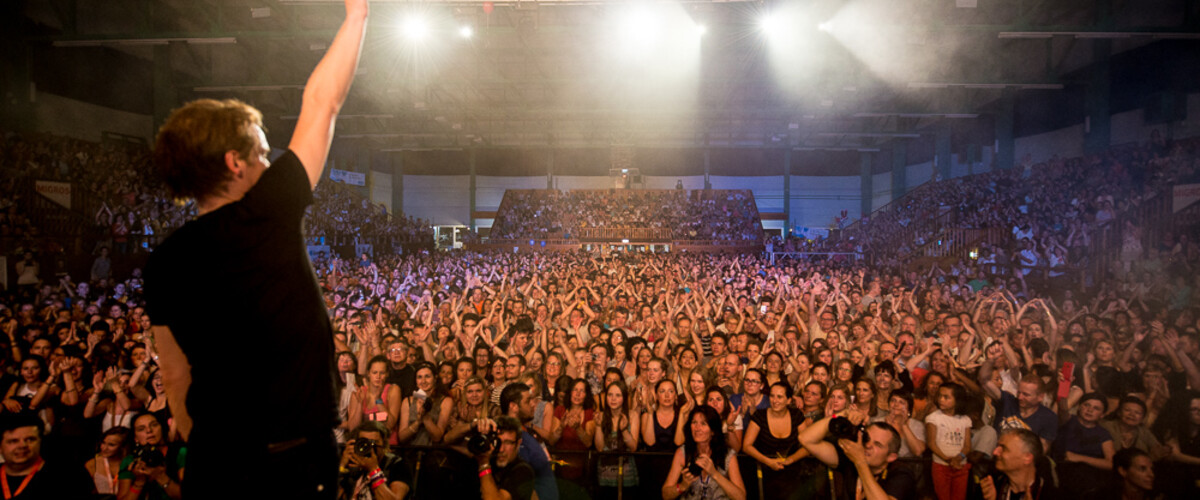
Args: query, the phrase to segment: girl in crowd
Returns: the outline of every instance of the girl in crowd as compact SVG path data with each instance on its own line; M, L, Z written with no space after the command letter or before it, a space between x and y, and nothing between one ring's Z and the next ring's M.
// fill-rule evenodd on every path
M824 417L839 416L846 416L853 408L851 404L851 400L853 392L850 386L843 384L835 385L829 389L829 393L826 402L824 413Z
M594 443L597 451L603 452L607 451L630 452L636 451L639 443L640 417L628 407L628 391L623 381L617 381L607 385L604 393L602 411L596 414ZM611 457L600 457L597 481L601 489L598 496L602 498L616 497L615 487L618 486L618 459ZM627 488L639 485L639 480L635 460L622 460L624 465L622 486Z
M742 442L744 427L743 415L739 412L732 411L731 405L723 389L715 385L708 388L706 394L706 404L716 410L722 418L722 433L726 436L726 440L729 447L736 452L740 452L742 448Z
M351 351L343 351L336 354L338 376L337 384L340 390L339 395L338 412L341 423L335 430L335 436L339 443L344 443L346 433L350 430L350 416L353 396L362 384L361 377L357 372L358 364L356 356ZM155 386L154 394L157 394L157 386L161 384L161 373L156 371L155 376L160 382L154 382ZM154 411L150 404L146 405L150 411ZM166 398L162 397L162 401L165 407ZM165 386L163 395L165 397Z
M799 401L796 407L801 410L805 422L805 426L823 418L823 413L825 405L825 394L826 388L824 384L814 381L809 381L803 388L799 396Z
M399 419L401 408L400 388L385 383L389 369L389 361L382 355L377 355L368 362L365 382L352 397L348 411L349 415L349 424L347 428L352 430L364 421L375 421L383 423L389 429L395 428Z
M776 383L770 387L768 409L754 414L747 425L743 446L745 453L761 463L762 467L764 491L768 498L787 498L796 483L797 462L809 454L798 441L799 427L803 421L803 415L799 410L789 405L791 397L791 388L785 383Z
M555 452L566 452L556 457L569 463L560 469L560 476L570 479L580 479L583 473L584 452L592 446L596 430L594 410L595 399L591 393L591 386L586 380L580 378L571 380L569 391L563 397L563 403L554 408L554 418L559 422L552 438L551 443Z
M111 367L103 373L96 373L93 379L93 391L83 411L83 417L87 419L99 415L103 416L100 430L105 431L115 427L130 427L133 416L132 408L134 401L126 387L130 375L120 375L116 367ZM22 366L23 376L26 364L33 359L25 361Z
M129 449L131 439L128 427L116 427L104 432L98 445L98 453L84 465L94 482L94 493L103 495L108 494L116 495L118 491L118 479L119 467Z
M925 418L928 448L933 452L932 479L939 500L963 500L966 496L969 465L965 454L970 451L971 433L971 419L964 414L967 398L965 389L958 384L948 383L939 388L937 403L938 409Z
M719 430L721 426L721 419L717 411L710 407L703 405L694 409L688 417L684 446L677 449L662 490L663 500L671 500L679 498L713 500L719 499L744 500L746 493L735 451L726 447L724 437Z
M868 422L876 422L883 421L887 415L887 410L881 410L876 402L876 393L875 384L869 379L864 378L854 383L855 401L854 405L857 410L865 414Z
M475 428L478 420L490 417L486 392L486 383L478 378L472 377L463 384L462 396L455 405L451 420L443 440L448 445L452 446L462 444L461 441Z
M656 406L642 415L643 420L641 429L646 451L654 451L663 452L673 450L680 445L677 441L680 411L675 383L668 379L662 379L655 386Z
M20 363L20 379L10 385L3 401L6 410L12 412L19 412L23 411L36 412L47 426L47 432L54 419L53 410L49 403L58 397L58 390L46 382L50 375L45 359L37 355L30 355ZM115 391L125 395L124 389L116 379L116 371L114 367L111 371L112 383L116 383ZM107 378L100 387L110 385ZM127 397L124 409L129 409L129 403Z
M939 389L946 381L944 376L937 372L930 372L924 378L922 385L918 387L914 394L914 409L913 413L916 418L922 420L937 408L936 400Z
M395 435L397 442L417 445L426 445L441 442L448 424L453 405L453 401L437 381L434 364L423 362L415 368L416 389L411 396L405 398L400 407L399 429Z
M1058 472L1063 492L1081 492L1103 481L1112 467L1112 458L1115 453L1113 442L1109 431L1100 425L1100 420L1107 412L1107 398L1099 393L1093 392L1084 395L1079 402L1077 414L1073 416L1061 427L1052 447L1052 455L1058 465ZM1065 410L1060 411L1060 415L1066 414Z

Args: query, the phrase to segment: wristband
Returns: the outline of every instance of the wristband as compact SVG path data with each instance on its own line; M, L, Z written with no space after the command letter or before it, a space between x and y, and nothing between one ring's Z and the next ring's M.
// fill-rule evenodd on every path
M373 489L378 488L382 486L386 483L386 479L381 476L372 481L370 486L372 490Z
M490 467L482 470L481 470L478 475L480 479L487 475L491 474L492 471L491 471Z

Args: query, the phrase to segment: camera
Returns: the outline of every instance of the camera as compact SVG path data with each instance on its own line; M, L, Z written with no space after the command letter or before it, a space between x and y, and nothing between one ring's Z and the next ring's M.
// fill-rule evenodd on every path
M132 455L135 460L139 460L147 467L152 468L164 465L165 460L157 445L138 445L133 450Z
M351 443L355 454L361 457L369 457L374 455L377 444L374 440L360 438L355 440Z
M469 435L466 441L466 448L474 455L481 455L486 454L498 446L499 442L499 437L497 432L493 431L486 433L481 433L476 430Z
M700 478L703 470L694 460L687 467L688 472L693 476L697 478Z
M835 417L830 420L828 427L830 435L836 439L844 439L856 442L860 440L860 435L865 429L865 425L856 425L848 419L844 417Z

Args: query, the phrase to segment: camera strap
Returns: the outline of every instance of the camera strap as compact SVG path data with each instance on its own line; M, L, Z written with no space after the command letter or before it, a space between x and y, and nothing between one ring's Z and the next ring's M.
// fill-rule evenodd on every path
M0 466L0 484L2 488L5 500L9 500L15 496L20 495L43 465L44 461L39 458L32 470L21 483L15 493L15 494L10 491L6 466Z

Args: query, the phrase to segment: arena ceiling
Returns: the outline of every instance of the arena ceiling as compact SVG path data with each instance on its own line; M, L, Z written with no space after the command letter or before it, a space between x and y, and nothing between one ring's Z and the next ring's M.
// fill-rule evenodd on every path
M1079 70L1099 59L1171 39L1196 40L1200 8L1195 0L828 0L758 2L736 1L570 1L472 2L430 1L375 1L358 78L337 129L339 139L359 139L382 151L493 148L723 147L869 150L894 139L927 133L941 125L989 120L996 102L1007 93L1061 92L1087 82ZM93 81L71 70L97 61L122 60L131 96L160 117L172 105L195 97L239 97L261 108L272 130L292 130L306 76L326 49L343 16L340 0L24 0L20 38L32 47L39 85L54 87L49 81ZM413 38L412 29L424 27L424 38Z

